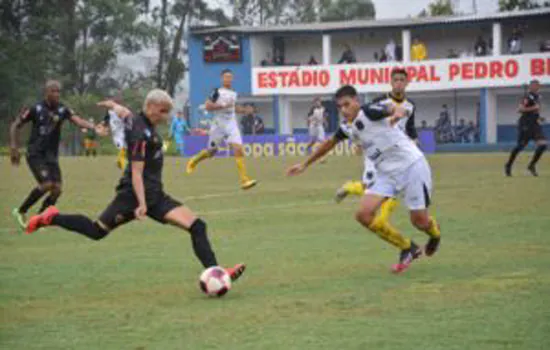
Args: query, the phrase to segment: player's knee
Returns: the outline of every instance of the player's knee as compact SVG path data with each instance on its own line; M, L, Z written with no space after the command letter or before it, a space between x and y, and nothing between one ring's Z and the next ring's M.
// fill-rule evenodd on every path
M411 218L411 222L417 229L421 230L425 230L429 229L430 225L430 219L428 215L424 213L411 213L410 220Z
M44 182L39 185L39 187L42 191L47 192L52 191L54 184L51 182Z
M93 232L88 236L92 239L96 241L98 241L106 237L109 233L110 232L99 224L100 223L95 222L93 226L94 232Z
M51 195L56 197L60 197L62 193L62 186L59 184L54 184L51 189L50 191Z
M189 229L190 234L194 237L202 236L206 234L207 226L205 222L201 219L197 218L192 224Z
M375 217L375 213L369 210L367 210L361 209L356 212L355 217L356 221L360 223L365 226L370 226L373 222Z

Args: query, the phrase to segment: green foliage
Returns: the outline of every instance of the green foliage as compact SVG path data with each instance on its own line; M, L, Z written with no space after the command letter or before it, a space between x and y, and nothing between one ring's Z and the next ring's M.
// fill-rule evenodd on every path
M550 7L550 1L525 0L499 0L498 5L499 3L499 12L510 11L525 10L541 8L542 7Z
M336 0L331 2L321 9L321 21L343 21L350 20L371 19L375 18L375 7L371 0Z
M421 11L418 15L418 17L425 17L446 16L450 16L455 14L453 6L450 0L436 0L429 4L427 8Z

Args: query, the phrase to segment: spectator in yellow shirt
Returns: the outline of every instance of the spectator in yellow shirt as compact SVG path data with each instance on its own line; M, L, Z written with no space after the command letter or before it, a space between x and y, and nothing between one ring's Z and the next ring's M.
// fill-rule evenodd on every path
M427 59L427 49L424 43L417 38L414 38L412 47L411 48L411 60L414 61L422 61L426 59Z

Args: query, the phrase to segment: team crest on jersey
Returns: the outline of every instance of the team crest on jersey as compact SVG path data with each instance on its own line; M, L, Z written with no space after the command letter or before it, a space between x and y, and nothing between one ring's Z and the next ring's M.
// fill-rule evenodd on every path
M46 178L48 175L48 170L44 169L40 171L40 173L43 178Z
M364 125L362 121L358 120L355 123L355 125L359 131L363 130L364 129Z

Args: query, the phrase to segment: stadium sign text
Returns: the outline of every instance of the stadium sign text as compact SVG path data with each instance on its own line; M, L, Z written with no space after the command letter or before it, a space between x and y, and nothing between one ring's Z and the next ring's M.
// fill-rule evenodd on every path
M404 67L412 80L408 90L423 91L491 87L516 86L524 84L535 78L546 84L550 84L550 54L545 53L514 56L507 56L411 62L405 65L394 63L352 64L348 65L268 67L254 68L252 73L252 91L254 95L301 94L325 94L333 92L341 85L350 84L355 86L361 92L381 92L387 90L392 70L397 67Z

